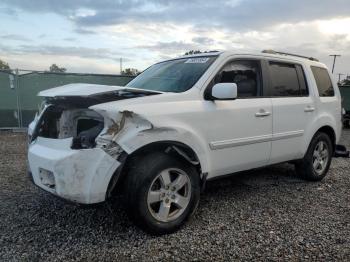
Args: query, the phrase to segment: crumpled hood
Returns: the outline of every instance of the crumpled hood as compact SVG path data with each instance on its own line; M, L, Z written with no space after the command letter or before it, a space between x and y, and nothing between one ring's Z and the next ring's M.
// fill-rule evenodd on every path
M125 100L134 99L132 98L138 99L144 97L158 95L163 93L163 92L148 90L141 89L123 86L110 86L106 85L84 84L69 84L46 90L41 91L38 95L45 98L46 102L50 104L73 106L80 108L85 108L89 107L93 105L100 104L113 101Z
M125 88L126 87L118 86L112 86L102 85L92 84L79 83L75 84L69 84L49 89L39 92L38 96L45 97L54 97L61 96L59 97L76 96L87 96L99 94L114 91L121 90Z
M120 113L124 111L129 111L142 116L158 114L163 114L171 110L180 111L187 107L185 105L190 101L194 103L193 97L189 96L184 93L162 93L164 94L140 97L115 101L92 105L89 108L96 111L101 114L110 118L116 120L120 117Z

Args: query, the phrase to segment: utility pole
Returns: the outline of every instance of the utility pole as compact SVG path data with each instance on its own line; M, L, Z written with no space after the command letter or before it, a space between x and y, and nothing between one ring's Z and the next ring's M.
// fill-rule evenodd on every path
M340 83L340 79L342 75L345 75L341 73L338 73L338 83Z
M122 58L120 58L120 76L122 73Z
M336 60L336 58L341 56L342 55L338 55L334 54L335 55L329 55L333 57L334 57L332 69L332 75L334 73L334 69Z

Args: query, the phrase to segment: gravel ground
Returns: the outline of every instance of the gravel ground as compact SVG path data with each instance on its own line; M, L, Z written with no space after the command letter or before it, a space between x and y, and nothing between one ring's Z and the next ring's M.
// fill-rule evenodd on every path
M26 139L24 134L0 132L0 260L48 261L61 260L115 261L140 260L166 261L181 260L201 261L210 259L215 261L232 259L247 260L270 260L274 261L293 260L350 261L350 159L334 159L329 174L322 182L312 183L303 181L297 178L291 165L283 164L245 173L208 183L206 190L201 199L199 208L194 216L184 228L175 234L159 237L148 236L129 222L117 198L110 202L94 207L84 208L63 202L33 186L28 180L26 174ZM350 130L343 133L343 143L350 147Z

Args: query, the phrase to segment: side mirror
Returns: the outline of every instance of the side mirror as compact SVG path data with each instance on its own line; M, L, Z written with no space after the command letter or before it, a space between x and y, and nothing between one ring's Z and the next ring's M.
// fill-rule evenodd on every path
M237 98L237 84L235 83L219 83L217 84L216 84L212 87L211 96L213 100L233 100Z

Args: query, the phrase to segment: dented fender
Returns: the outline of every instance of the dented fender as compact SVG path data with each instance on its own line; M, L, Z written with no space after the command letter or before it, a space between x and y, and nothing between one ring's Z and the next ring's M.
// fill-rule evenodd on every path
M114 119L104 113L101 114L106 118L110 118L106 121L112 124L104 129L96 140L98 146L105 148L109 147L113 143L116 147L118 146L128 154L130 154L143 147L149 144L157 142L176 142L184 144L191 148L197 156L203 173L204 173L209 171L207 156L205 150L205 142L199 140L201 139L185 125L181 125L181 123L176 123L172 126L159 126L155 125L145 117L131 111L120 111L118 117L114 118Z

